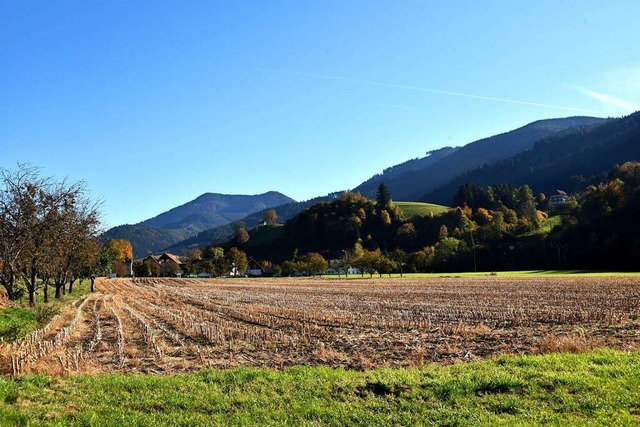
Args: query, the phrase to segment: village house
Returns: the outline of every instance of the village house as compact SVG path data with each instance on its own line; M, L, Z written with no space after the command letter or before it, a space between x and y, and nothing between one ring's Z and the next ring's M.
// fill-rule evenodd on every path
M184 274L183 267L183 262L175 255L168 253L164 253L161 255L150 255L143 259L142 263L147 265L149 272L155 273L152 275L171 276L176 276L180 277Z
M550 209L553 209L560 208L566 205L566 204L569 200L569 198L568 194L564 191L560 190L556 190L556 194L552 195L549 200L549 205Z
M248 267L245 273L249 276L257 277L262 276L265 274L265 270L255 259L251 258L249 258L248 263Z

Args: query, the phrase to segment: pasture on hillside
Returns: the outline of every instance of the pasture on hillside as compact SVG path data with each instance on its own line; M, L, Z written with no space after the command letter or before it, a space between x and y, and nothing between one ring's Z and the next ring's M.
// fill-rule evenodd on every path
M451 208L446 206L422 202L410 202L402 201L398 202L394 201L394 203L401 211L405 217L405 218L410 219L419 216L429 216L430 214L437 215L445 212Z
M16 375L28 373L59 374L122 372L172 373L196 371L206 367L228 368L246 366L282 368L297 365L316 365L362 369L381 367L418 366L430 361L441 362L469 361L504 354L525 354L561 351L582 352L601 347L635 351L640 346L640 278L636 276L544 277L487 277L435 277L369 280L365 279L331 280L308 278L282 279L115 279L98 281L98 292L78 299L45 326L12 343L0 345L0 369L3 374Z

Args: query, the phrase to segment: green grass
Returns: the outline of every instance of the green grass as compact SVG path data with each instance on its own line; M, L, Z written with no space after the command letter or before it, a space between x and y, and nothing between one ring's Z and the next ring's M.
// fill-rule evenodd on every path
M431 273L404 273L402 278L429 278L452 277L512 277L569 277L595 277L618 276L625 276L640 277L640 272L595 271L583 270L531 270L527 271L511 271L489 272L453 272ZM336 275L325 275L321 278L334 279L345 279L344 275L339 277ZM349 275L348 279L363 279L359 273L358 275ZM390 278L400 278L400 273L393 273ZM389 275L384 274L381 279L389 279ZM378 274L374 274L372 279L380 278ZM369 274L365 274L364 278L369 278Z
M551 233L552 229L556 226L560 225L562 222L562 218L565 216L561 214L557 214L555 215L549 216L547 220L541 228L522 234L520 237L525 237L537 235L547 234Z
M80 283L76 282L73 293L63 296L59 301L54 298L55 288L50 288L50 301L47 305L43 303L43 299L42 290L39 290L36 299L37 303L35 307L29 307L26 301L26 297L20 302L19 307L12 307L0 308L0 339L7 342L12 341L25 335L40 327L44 326L52 317L60 311L61 307L65 305L70 301L76 299L90 291L90 282L87 280Z
M398 206L403 214L407 219L411 219L418 216L428 216L431 212L435 216L443 213L449 210L450 208L445 206L434 204L419 202L398 202L394 201L394 204Z
M35 310L24 308L18 308L10 307L8 308L0 308L0 339L4 341L12 341L27 334L35 329L37 325Z
M53 378L42 376L28 376L17 379L0 379L0 425L160 426L257 425L356 425L360 426L435 425L638 425L640 421L640 354L602 350L582 355L554 354L539 356L502 357L492 360L446 366L432 364L412 369L382 369L363 372L313 367L297 367L278 371L254 368L227 370L205 370L200 373L170 376L112 374L108 375Z

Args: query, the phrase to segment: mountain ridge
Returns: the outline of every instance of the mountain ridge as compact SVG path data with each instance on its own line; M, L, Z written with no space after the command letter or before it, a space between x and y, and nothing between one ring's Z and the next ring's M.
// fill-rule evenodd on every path
M126 224L114 227L106 231L103 235L103 241L112 238L121 238L131 241L134 251L134 256L139 257L161 250L202 231L233 222L253 213L291 202L295 200L277 191L270 191L264 193L251 195L212 193L205 193L190 201L136 224Z
M481 185L493 185L497 183L511 184L517 186L527 184L536 192L545 192L550 195L557 189L572 191L587 184L596 184L615 164L640 159L640 111L617 119L610 119L605 122L565 135L558 135L540 140L529 149L509 158L469 171L422 195L419 199L436 203L450 203L459 186L470 182Z
M596 124L605 122L609 119L581 116L563 118L545 119L535 121L515 129L471 142L440 158L436 161L419 170L406 171L399 174L387 174L386 179L384 172L376 181L372 178L359 185L353 190L372 198L380 182L384 182L396 200L419 200L425 194L449 181L464 172L510 157L531 147L538 141L547 137L576 130Z

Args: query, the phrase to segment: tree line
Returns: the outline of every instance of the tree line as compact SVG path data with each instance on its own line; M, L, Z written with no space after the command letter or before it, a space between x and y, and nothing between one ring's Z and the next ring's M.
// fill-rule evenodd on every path
M117 246L127 245L121 241L102 246L100 240L100 202L90 199L85 183L41 176L39 168L21 163L16 169L0 169L0 282L10 300L22 299L26 292L30 306L36 304L36 294L42 289L44 303L50 300L50 290L53 289L55 298L59 298L67 292L72 292L74 284L79 280L86 278L91 280L91 288L95 291L95 277L109 270L113 262L131 256L130 251L123 255Z
M346 192L332 202L319 203L302 212L277 229L269 231L271 238L266 238L263 230L252 230L232 243L258 259L266 260L282 275L293 275L312 270L305 266L304 256L320 254L337 273L344 274L356 270L361 274L380 274L409 272L488 271L519 269L591 268L612 269L633 269L640 255L640 230L635 220L640 212L640 182L637 161L615 167L604 182L574 193L560 211L555 211L545 193L534 194L529 185L515 186L506 183L486 186L469 183L460 186L455 196L455 207L440 215L426 215L406 219L392 201L388 189L381 184L375 201L356 193ZM554 228L547 226L549 214L562 218L562 223Z

